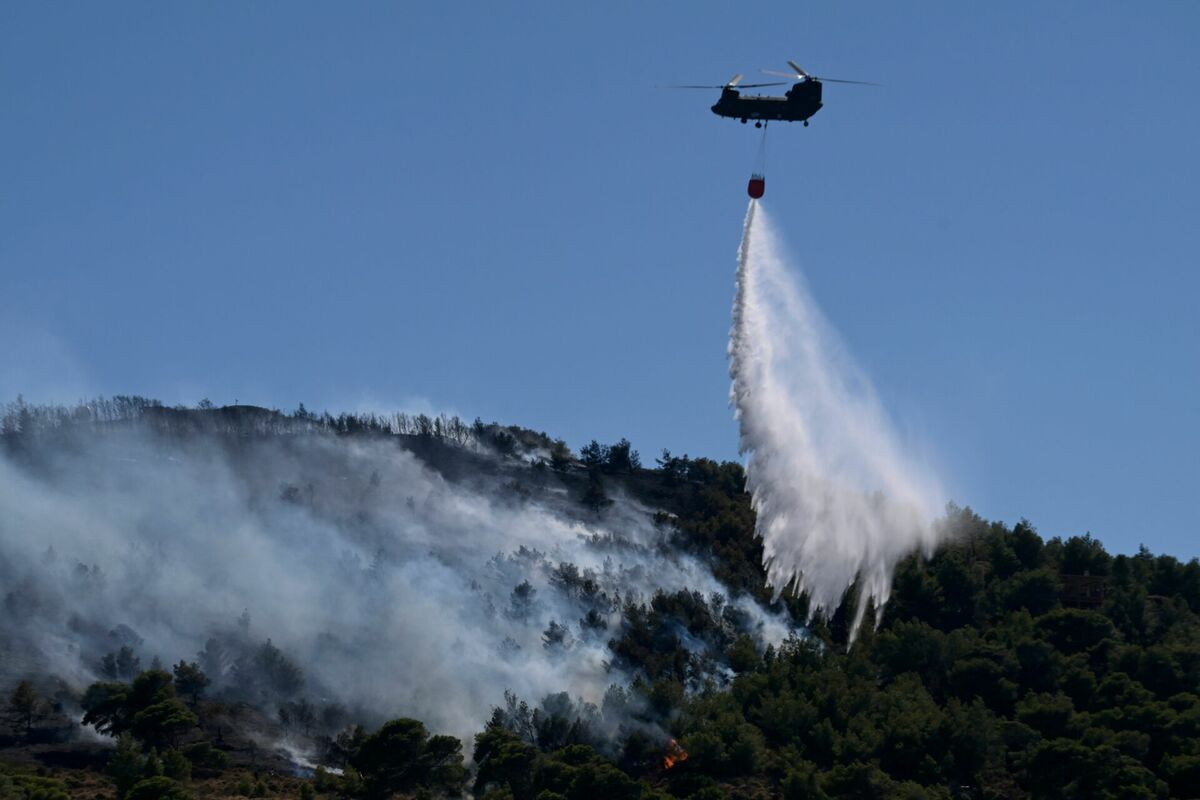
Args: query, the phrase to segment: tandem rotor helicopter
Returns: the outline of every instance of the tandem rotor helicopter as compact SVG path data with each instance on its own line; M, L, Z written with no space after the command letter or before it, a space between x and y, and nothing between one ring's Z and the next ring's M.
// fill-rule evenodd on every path
M789 78L797 82L782 96L756 95L743 96L739 89L756 88L787 85L783 82L740 84L743 77L740 73L723 85L675 85L662 87L676 89L721 89L720 99L711 107L712 112L722 117L738 119L744 124L755 119L755 128L764 128L763 143L760 147L760 162L765 162L765 127L771 121L801 121L806 128L809 124L808 120L822 108L822 82L878 86L872 82L817 77L807 72L794 62L789 60L790 72L762 70L765 74ZM758 200L765 192L765 180L761 166L752 176L748 190L751 197Z

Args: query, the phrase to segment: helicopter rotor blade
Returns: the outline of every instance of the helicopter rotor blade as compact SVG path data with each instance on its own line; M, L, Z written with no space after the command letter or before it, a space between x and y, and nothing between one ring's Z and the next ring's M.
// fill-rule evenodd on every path
M661 89L723 89L732 88L731 84L724 84L722 85L662 85L655 87ZM766 83L742 84L738 88L755 88L787 85L783 82L770 82Z
M872 82L852 80L824 78L822 77L814 79L824 82L873 86L878 87L883 85L881 84Z
M743 75L739 73L733 76L725 85L726 88L733 88L743 79Z
M799 76L804 78L808 78L812 77L803 69L793 61L788 60L787 63L795 72Z
M806 73L802 74L788 73L774 70L762 69L763 74L787 77L799 81L805 81L810 80L824 82L850 84L874 86L882 86L882 84L872 82L852 80L827 78Z
M852 80L827 78L810 74L793 61L788 60L787 63L793 70L792 74L779 71L766 69L760 69L762 73L770 75L788 77L794 80L811 80L825 82L850 84L876 86L882 86L880 84L872 82Z

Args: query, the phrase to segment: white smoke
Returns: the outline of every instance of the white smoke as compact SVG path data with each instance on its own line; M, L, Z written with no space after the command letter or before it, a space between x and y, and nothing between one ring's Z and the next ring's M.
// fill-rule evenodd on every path
M652 510L621 496L602 518L588 517L554 473L459 450L450 453L467 479L452 483L390 438L356 439L328 435L260 437L233 441L203 436L167 437L120 430L45 449L32 465L0 456L0 665L4 686L24 676L54 674L77 691L99 677L100 656L127 641L137 641L144 669L155 654L167 664L196 658L209 636L237 635L261 644L268 638L306 671L304 694L314 701L367 710L378 719L404 715L421 719L432 729L470 739L509 690L533 701L560 690L599 706L609 685L626 683L628 676L609 668L608 637L617 635L622 601L649 601L656 589L720 592L723 588L702 563L667 548L669 532L653 524ZM749 600L732 600L765 643L786 637L788 628ZM568 639L554 652L544 646L543 633L552 620L568 629ZM565 586L557 569L562 562L575 565L591 587ZM608 631L585 630L580 619L595 609L608 624ZM525 580L534 592L514 608L513 588ZM245 609L249 625L234 625Z
M788 588L809 594L812 614L830 616L842 603L848 589L857 581L858 597L850 634L852 642L869 602L879 615L889 596L894 566L917 548L930 553L939 535L931 523L942 496L935 482L898 441L870 383L842 347L800 279L787 268L781 246L760 204L751 200L738 257L737 285L729 350L732 382L731 397L740 426L740 449L747 458L747 481L753 500L770 585L780 592Z

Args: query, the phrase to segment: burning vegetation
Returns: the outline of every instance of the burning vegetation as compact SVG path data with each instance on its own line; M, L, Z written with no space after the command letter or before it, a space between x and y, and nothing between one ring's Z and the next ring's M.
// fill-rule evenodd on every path
M684 748L672 737L667 744L666 751L663 756L663 766L664 770L669 770L688 759L688 754Z

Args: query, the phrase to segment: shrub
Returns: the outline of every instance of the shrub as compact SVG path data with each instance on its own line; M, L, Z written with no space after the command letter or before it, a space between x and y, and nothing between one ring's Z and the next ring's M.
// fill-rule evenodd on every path
M191 800L191 796L185 788L177 782L165 776L158 776L142 780L132 787L125 800Z

